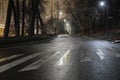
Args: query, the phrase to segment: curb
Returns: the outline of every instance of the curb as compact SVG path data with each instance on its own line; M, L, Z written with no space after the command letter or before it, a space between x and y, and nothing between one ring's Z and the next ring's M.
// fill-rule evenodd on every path
M28 42L20 42L19 41L14 43L14 44L13 41L12 42L4 42L4 43L0 42L1 43L0 49L6 49L6 48L9 48L15 46L16 44L18 46L26 45L26 44L42 43L42 42L47 42L47 41L50 41L57 37L57 35L54 35L54 36L49 36L48 38L47 37L46 38L42 38L43 39L35 40L35 41L31 41L32 39L28 40ZM37 37L36 39L40 37ZM12 43L13 43L13 44ZM12 44L12 45L11 45Z

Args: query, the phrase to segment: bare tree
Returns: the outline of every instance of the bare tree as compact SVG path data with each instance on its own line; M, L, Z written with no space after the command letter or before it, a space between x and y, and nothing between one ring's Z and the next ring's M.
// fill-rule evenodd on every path
M42 12L44 12L43 1L44 0L9 0L8 7L6 22L5 27L4 33L4 37L7 38L9 33L9 29L11 22L12 18L14 18L13 21L14 19L15 34L16 37L20 37L22 33L22 36L24 36L25 30L26 30L29 36L32 36L36 33L34 32L36 28L37 30L36 29L37 33L36 34L38 34L39 30L40 29L41 29L41 33L44 34L46 34L44 23L41 16ZM22 28L21 26L22 23ZM36 27L37 25L37 29Z
M65 4L67 13L65 14L69 14L69 15L71 18L74 24L78 26L79 31L82 33L86 33L87 31L87 33L92 32L92 28L93 30L92 25L92 21L95 19L91 19L94 17L92 17L94 14L94 8L89 8L89 4L88 0L65 0L64 3Z

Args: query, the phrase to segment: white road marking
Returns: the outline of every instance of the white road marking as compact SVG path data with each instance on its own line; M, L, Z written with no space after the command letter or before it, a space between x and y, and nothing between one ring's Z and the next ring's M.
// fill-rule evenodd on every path
M0 49L1 50L6 50L18 48L18 46L13 47L3 48Z
M32 70L34 70L38 69L41 65L50 60L55 56L58 54L60 54L60 51L58 51L55 53L53 54L55 55L49 56L44 57L33 63L24 68L19 71L20 72Z
M86 57L81 58L80 62L84 62L82 63L87 62L91 61L91 60L90 56L86 56Z
M120 54L115 51L115 52L110 53L112 54L116 57L120 57Z
M86 52L86 51L81 54L80 62L84 62L82 63L87 62L91 61L90 55Z
M61 57L58 63L59 67L61 65L64 65L64 61L65 62L67 58L70 53L70 50L67 50L64 55L64 56Z
M104 59L105 59L105 55L102 50L101 50L97 48L96 50L98 51L96 52L99 57L101 60Z
M108 48L108 52L114 56L116 57L120 57L120 55L117 51L109 49Z
M13 55L8 57L2 58L0 59L0 63L4 61L5 61L16 58L25 54L16 54L18 55Z
M4 65L2 66L0 66L0 73L1 73L10 69L11 68L12 68L22 63L34 58L40 55L40 53L37 53L30 55L20 59L12 62Z

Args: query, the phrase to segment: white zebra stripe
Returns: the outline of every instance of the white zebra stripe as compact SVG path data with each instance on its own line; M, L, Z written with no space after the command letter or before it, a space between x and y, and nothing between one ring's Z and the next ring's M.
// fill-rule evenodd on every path
M108 53L109 53L116 57L120 57L120 52L119 54L116 50L108 49Z
M91 61L90 55L86 52L83 52L81 55L80 62L84 62L82 63L87 62Z
M10 69L22 63L34 58L40 55L40 53L36 53L25 57L12 62L4 65L0 66L0 73L1 73Z
M32 70L36 70L37 69L44 63L48 61L61 52L59 51L58 50L55 54L50 57L51 56L47 56L42 58L31 64L24 68L19 71L20 72Z
M0 63L5 61L13 59L24 55L25 54L16 54L18 55L14 55L3 58L0 59Z
M98 51L96 52L99 57L101 60L104 59L105 59L105 55L102 50L101 50L97 48L96 50Z
M84 62L82 63L87 62L91 61L91 60L90 56L86 56L86 57L81 58L80 62Z

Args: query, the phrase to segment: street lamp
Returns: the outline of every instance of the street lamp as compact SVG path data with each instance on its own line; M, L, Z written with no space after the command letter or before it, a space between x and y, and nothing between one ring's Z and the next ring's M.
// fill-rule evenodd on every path
M108 31L108 14L109 10L108 12L109 8L105 1L100 1L99 4L99 6L103 8L104 6L106 10L106 31Z
M69 22L66 22L65 25L65 27L64 27L66 31L70 34L71 34L71 26Z
M60 11L59 14L60 16L64 14Z
M98 4L102 7L106 6L105 5L105 2L103 1L102 1Z
M67 26L69 26L69 23L66 23Z
M65 22L68 20L64 19L64 23Z
M60 20L63 16L65 14L61 11L59 11L59 18Z

